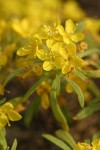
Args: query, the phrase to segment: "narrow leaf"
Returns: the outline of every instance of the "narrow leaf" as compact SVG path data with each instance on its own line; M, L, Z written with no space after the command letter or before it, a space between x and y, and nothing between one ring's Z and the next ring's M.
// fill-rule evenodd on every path
M5 130L4 128L0 128L0 145L3 149L7 149L8 145L7 147L6 135Z
M85 23L86 22L82 21L80 22L79 22L77 27L75 31L77 33L78 32L82 32L83 28L84 30Z
M93 113L94 112L100 110L100 97L98 97L96 98L89 103L89 105L79 112L74 118L75 119L79 119L79 120L87 117Z
M16 150L17 146L17 140L15 139L12 146L11 150Z
M64 150L71 150L64 142L57 138L51 135L47 134L43 134L42 136L48 140L53 143L59 147Z
M59 121L61 125L64 129L69 130L68 124L66 119L59 106L57 100L57 90L58 92L57 88L57 84L59 86L57 81L58 81L56 77L54 81L53 81L50 95L50 101L52 110L54 115L57 120L58 121Z
M37 98L32 102L28 108L25 113L25 122L27 126L29 126L33 116L35 115L38 110L38 109L40 105L40 97Z
M70 146L71 146L72 149L75 145L76 144L73 138L70 133L64 130L57 130L56 133L57 137L61 139L65 142Z
M70 84L78 96L78 99L81 107L83 108L84 106L84 97L82 92L80 88L74 81L69 79L70 78L65 77L64 78L67 82L68 83Z
M4 86L13 78L19 74L20 74L24 72L24 69L18 69L10 73L4 82L3 85Z
M86 56L91 56L91 55L96 53L99 54L100 54L100 50L98 49L91 49L87 50L82 53L77 53L77 57L78 56L81 58L88 57Z
M79 71L85 75L86 77L93 78L100 78L100 69L96 70L87 70L89 71L80 69Z

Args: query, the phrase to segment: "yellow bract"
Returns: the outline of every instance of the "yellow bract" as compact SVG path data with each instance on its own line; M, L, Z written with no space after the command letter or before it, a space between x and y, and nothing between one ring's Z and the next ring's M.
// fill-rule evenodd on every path
M0 108L0 128L4 127L7 123L9 127L10 125L9 120L13 121L17 121L21 119L22 118L20 114L19 114L14 110L14 106L10 103L8 102L6 103L2 106Z

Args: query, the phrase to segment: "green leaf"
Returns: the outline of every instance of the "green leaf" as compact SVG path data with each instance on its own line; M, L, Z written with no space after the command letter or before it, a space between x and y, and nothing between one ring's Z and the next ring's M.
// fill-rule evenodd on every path
M41 103L40 98L39 96L38 98L37 98L32 102L28 108L25 113L25 123L28 127L29 126L33 116L35 115L38 110L38 109L40 105L40 101Z
M82 92L80 88L74 81L69 79L69 78L63 76L64 78L67 82L68 83L71 85L75 92L78 96L78 99L81 107L83 108L84 106L84 97Z
M62 130L57 130L56 133L57 137L64 141L65 142L72 148L74 147L76 143L75 142L73 138L69 132Z
M97 85L96 85L94 81L90 81L88 85L88 89L96 96L100 96L100 90Z
M0 128L0 148L1 146L3 150L8 149L6 138L6 135L5 128Z
M11 148L11 150L16 150L17 146L17 140L15 139Z
M93 78L100 78L100 69L96 70L87 70L89 71L80 69L79 71L85 75L86 77Z
M2 98L4 99L0 99L0 105L3 104L6 100L6 98Z
M18 69L10 73L6 79L3 84L3 86L7 86L6 85L11 79L15 77L19 74L23 73L24 71L24 69Z
M8 101L14 105L19 104L21 102L21 98L23 97L16 97L11 99Z
M100 138L100 132L96 132L98 133L93 134L92 141L97 140L95 139Z
M59 147L64 150L71 150L64 142L57 138L51 135L47 134L43 134L42 136L48 140L53 143Z
M82 32L83 28L84 30L85 23L86 22L82 21L80 22L79 22L77 27L75 31L75 33L80 32Z
M88 78L83 74L83 73L78 70L75 71L75 75L76 75L84 81Z
M59 106L57 100L57 94L58 90L57 87L59 87L58 83L58 79L57 78L59 77L56 77L52 84L51 92L50 93L50 102L53 113L56 119L61 125L64 129L69 130L68 124L66 119Z
M78 119L79 119L79 120L87 117L93 113L94 112L100 110L100 97L98 97L96 98L89 103L89 105L82 110L73 118Z
M77 53L77 57L78 56L81 58L88 57L86 56L91 56L91 55L96 53L99 54L100 54L100 50L98 49L89 49L87 50L82 53Z

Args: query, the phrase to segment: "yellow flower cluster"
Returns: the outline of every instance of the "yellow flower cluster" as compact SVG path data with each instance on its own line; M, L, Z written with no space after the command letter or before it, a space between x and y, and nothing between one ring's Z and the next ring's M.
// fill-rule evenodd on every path
M1 128L7 125L7 123L9 127L10 125L9 120L13 121L17 121L21 119L22 118L20 114L19 114L14 110L14 106L10 103L8 102L6 103L2 106L0 106L0 128Z
M38 87L36 91L39 96L41 96L41 105L44 109L48 109L50 105L49 100L49 95L51 87L50 87L49 83L44 81L44 83L43 81L39 87Z
M90 144L82 143L78 143L74 148L74 150L100 150L100 138L96 139L95 142L94 140L90 146Z
M59 19L55 19L54 21L47 24L43 25L38 33L33 36L30 37L28 43L22 48L17 51L17 55L22 56L26 56L29 58L40 59L43 64L43 68L45 71L49 71L56 68L61 70L63 74L65 74L74 70L79 67L82 67L83 63L83 60L78 57L77 54L77 47L78 43L84 39L84 35L81 33L76 31L78 25L76 24L71 20L70 19L65 22L65 28L62 26Z

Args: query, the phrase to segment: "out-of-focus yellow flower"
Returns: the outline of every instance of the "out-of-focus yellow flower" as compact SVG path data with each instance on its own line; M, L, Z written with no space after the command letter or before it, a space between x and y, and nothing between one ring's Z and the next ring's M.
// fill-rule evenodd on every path
M100 138L98 139L96 139L96 140L92 142L92 150L100 150Z
M11 25L14 31L24 38L28 36L28 34L32 33L32 32L29 27L30 25L30 23L28 19L25 18L21 20L15 19L17 20L13 20L13 23L12 21Z
M41 85L36 89L38 90L36 90L38 95L41 96L41 105L44 109L48 109L50 105L49 99L49 95L51 87L50 86L48 82L42 82Z
M4 88L0 83L0 95L4 95Z
M7 57L4 53L0 53L0 67L2 67L6 65L7 63Z
M66 18L70 18L76 21L78 21L84 18L85 17L85 13L78 3L76 3L78 2L74 0L70 0L64 3L64 7L63 11L64 15Z
M14 110L14 106L10 103L8 102L6 103L2 106L0 108L0 128L1 128L8 124L9 127L10 125L9 120L13 121L17 121L21 119L22 118L20 114L19 114Z
M91 32L93 34L98 34L100 31L100 19L89 18L85 18L85 28L86 30Z
M92 150L92 148L89 144L83 143L78 143L74 148L73 150Z
M43 93L41 96L41 105L44 109L48 109L50 106L49 98L47 93Z
M42 75L43 69L42 68L39 64L35 63L33 65L32 71L38 76Z

